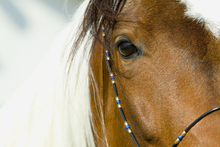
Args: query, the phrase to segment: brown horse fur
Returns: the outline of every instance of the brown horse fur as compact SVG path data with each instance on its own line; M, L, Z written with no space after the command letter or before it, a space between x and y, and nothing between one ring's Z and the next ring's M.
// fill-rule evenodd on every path
M205 26L205 22L200 22L184 15L186 9L185 5L173 0L152 0L132 1L128 0L125 4L121 3L115 7L122 7L122 11L119 10L110 17L107 8L100 9L100 5L103 5L104 1L99 3L95 0L88 8L88 13L92 6L97 10L96 17L101 14L105 16L102 21L108 30L108 43L109 47L113 47L118 40L125 39L132 43L144 53L139 57L125 60L119 54L117 47L112 48L112 62L116 79L117 87L125 115L138 142L141 147L152 146L152 147L165 146L171 146L184 129L198 117L205 112L220 105L219 84L220 41L209 32ZM126 130L115 101L114 95L109 76L106 66L103 53L103 44L96 40L90 62L94 81L91 81L91 107L93 115L94 133L95 139L98 147L107 146L107 142L110 147L134 147L135 145ZM213 146L219 146L220 142L220 113L216 112L206 117L194 127L189 132L180 144L179 147L194 146L204 147ZM101 40L100 30L100 26L97 26L97 32L93 34ZM111 1L105 1L110 10ZM105 24L113 21L111 25Z

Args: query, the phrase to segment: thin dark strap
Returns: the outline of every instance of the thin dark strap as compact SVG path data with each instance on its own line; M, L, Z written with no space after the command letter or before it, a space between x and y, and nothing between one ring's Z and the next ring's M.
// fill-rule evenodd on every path
M129 125L128 124L122 108L121 105L121 103L118 97L118 93L117 91L115 79L114 75L112 71L110 59L110 53L106 47L105 35L105 31L103 26L102 28L103 41L104 45L103 43L104 49L104 53L106 57L106 62L107 66L110 76L114 92L117 106L118 106L119 110L125 125L125 127L132 138L136 146L139 147L137 140L136 140L134 135L133 134Z
M184 137L189 130L194 126L202 119L208 115L216 111L220 110L220 107L217 107L213 109L208 111L207 112L203 114L199 117L184 130L182 134L178 136L178 140L177 138L175 142L172 146L173 147L177 147L177 146Z

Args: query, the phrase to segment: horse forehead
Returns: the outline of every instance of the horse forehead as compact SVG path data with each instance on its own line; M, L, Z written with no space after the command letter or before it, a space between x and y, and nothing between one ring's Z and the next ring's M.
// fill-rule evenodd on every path
M156 21L165 20L165 21L162 22L169 22L167 21L166 20L173 20L178 19L178 22L180 19L178 18L184 18L182 17L184 14L184 10L185 6L178 1L176 0L139 0L135 1L131 0L127 0L125 5L122 11L117 19L117 22L127 23L129 22L133 22L129 24L135 23L138 24L144 24L153 25L151 24ZM161 25L158 23L157 24L152 24L154 25Z
M123 15L119 15L119 21L127 19L126 22L131 21L135 22L148 21L150 22L152 17L151 18L149 17L152 13L153 17L158 17L154 15L161 9L163 10L160 12L170 14L166 16L170 18L160 18L161 19L170 19L174 14L173 19L174 18L178 15L182 17L189 18L198 22L198 24L206 26L205 27L205 29L209 31L214 36L219 39L220 39L220 11L219 7L220 5L220 1L218 0L164 0L139 0L135 1L131 0L127 0L126 4L122 12ZM163 17L165 17L165 16L164 14Z
M219 38L220 36L219 32L220 28L220 11L219 7L220 5L220 1L218 0L182 0L179 2L186 5L186 8L185 15L189 17L205 23L206 28L210 30L213 34L215 36Z

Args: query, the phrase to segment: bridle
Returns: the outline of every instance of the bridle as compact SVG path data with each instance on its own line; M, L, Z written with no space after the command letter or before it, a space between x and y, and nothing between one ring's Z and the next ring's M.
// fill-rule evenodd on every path
M117 106L118 106L120 112L125 125L125 127L132 138L134 142L137 147L140 147L134 135L131 130L130 125L128 124L122 108L121 106L121 102L118 96L118 92L117 92L115 79L114 75L112 71L110 59L110 53L108 49L106 47L105 30L103 26L102 27L103 45L103 46L105 53L106 60L107 66L110 76L110 77L112 84L115 96ZM192 127L196 125L199 121L208 115L216 111L220 110L220 107L216 107L216 108L210 110L203 114L199 117L186 128L178 137L175 142L172 146L173 147L177 147L180 142L185 136Z
M188 131L202 119L208 115L218 110L220 110L220 107L216 107L216 108L210 110L203 114L199 117L192 123L183 131L181 135L179 135L175 142L172 146L172 147L176 147L185 136L187 132L188 134Z

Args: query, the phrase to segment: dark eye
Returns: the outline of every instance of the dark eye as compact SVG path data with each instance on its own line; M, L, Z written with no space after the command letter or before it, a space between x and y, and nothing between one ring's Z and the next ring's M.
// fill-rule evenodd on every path
M135 47L136 46L128 42L123 42L119 44L118 47L119 52L122 57L123 58L128 59L134 57L136 55L138 55L138 49Z

